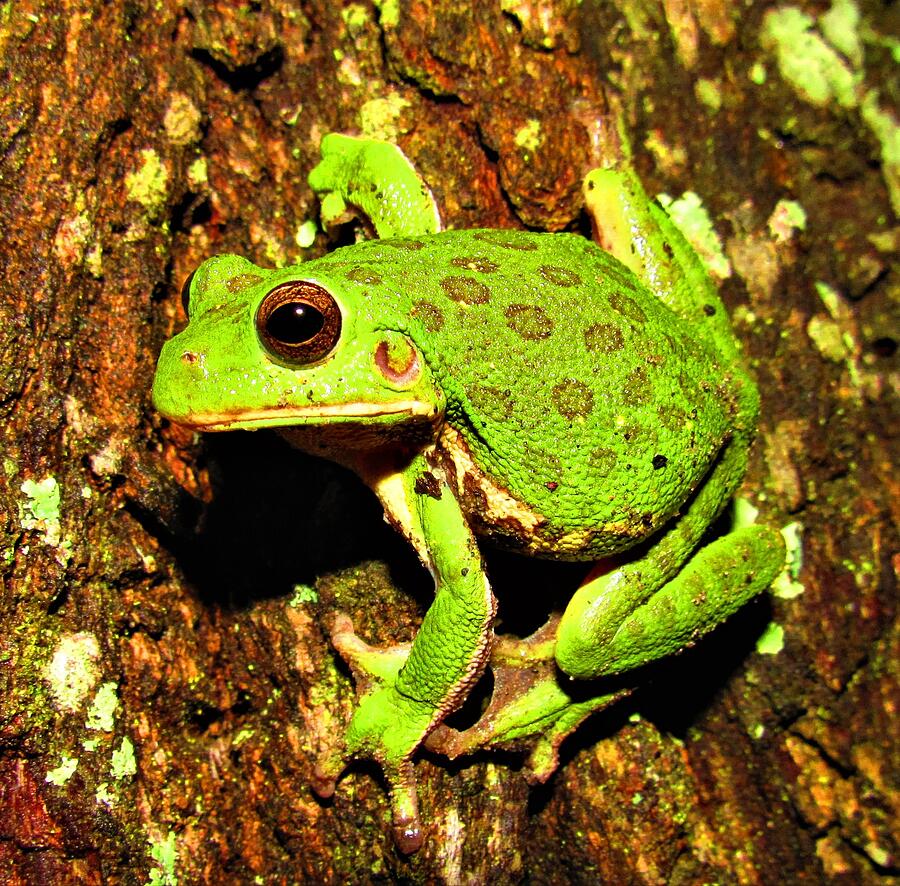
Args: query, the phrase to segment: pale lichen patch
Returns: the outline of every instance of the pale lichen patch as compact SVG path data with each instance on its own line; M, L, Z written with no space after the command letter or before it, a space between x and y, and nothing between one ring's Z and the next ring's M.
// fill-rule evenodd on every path
M59 550L59 554L57 558L62 566L66 563L70 554L71 543L63 540L60 517L60 488L56 478L49 476L40 481L26 480L21 484L20 489L26 497L19 507L19 517L22 528L28 530L34 529L43 531L43 539L46 544Z
M541 129L540 121L536 119L530 119L516 132L514 140L516 145L528 153L532 153L538 149L544 139Z
M52 656L45 669L44 676L48 683L52 694L59 708L64 710L75 711L79 709L83 700L93 688L99 678L99 669L97 664L100 654L99 645L95 636L87 631L61 636Z
M844 110L858 110L862 121L880 143L882 168L893 209L900 212L900 127L893 112L882 106L879 89L867 89L863 41L896 47L890 35L882 35L869 27L863 28L860 11L854 0L833 0L831 8L816 19L792 4L768 10L764 18L760 36L761 45L774 55L780 74L802 100L818 108L830 109L836 106Z
M791 239L796 231L805 231L807 218L802 205L796 201L783 199L778 201L767 223L768 230L777 243L783 243Z
M178 855L175 831L169 831L165 838L152 838L148 840L150 846L149 854L157 866L151 871L148 886L177 886L178 880L176 872L176 866Z
M47 772L45 781L59 787L63 786L76 771L78 760L63 753L61 757L60 765L54 769Z
M395 141L401 133L400 119L403 113L410 105L409 100L394 91L370 100L362 105L359 111L360 128L364 136L385 141Z
M806 587L798 580L802 567L803 558L802 539L802 524L795 521L782 527L781 533L785 542L786 552L785 568L775 579L771 586L772 594L781 599L793 599L804 593Z
M128 199L139 203L153 214L163 207L167 196L168 171L156 151L152 149L145 149L140 152L141 158L141 165L139 169L125 176L125 183Z
M129 738L123 737L119 748L113 751L110 766L110 770L113 777L118 780L136 775L137 768L133 745Z
M200 126L202 117L200 112L189 96L176 92L171 95L168 106L165 112L163 123L168 138L175 145L187 145L199 141L201 137Z
M87 713L86 728L99 731L111 732L114 727L114 715L119 702L117 694L117 684L113 682L105 682L99 688Z
M784 630L782 626L772 621L766 628L757 641L756 648L758 653L768 655L775 655L781 652L784 647Z

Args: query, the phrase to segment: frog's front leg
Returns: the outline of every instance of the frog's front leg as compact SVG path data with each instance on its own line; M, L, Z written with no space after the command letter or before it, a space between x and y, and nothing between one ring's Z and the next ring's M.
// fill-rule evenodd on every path
M689 647L768 586L784 565L784 545L780 533L767 526L750 526L737 529L693 553L703 534L727 501L746 469L746 442L739 438L731 441L682 515L663 531L643 556L589 578L572 598L562 618L557 635L556 660L562 670L571 676L586 679L622 673Z
M476 542L462 514L458 502L440 471L430 467L419 455L401 473L389 472L374 458L356 467L379 496L391 521L408 537L435 579L436 595L411 646L385 651L371 648L356 637L347 619L340 620L333 640L356 674L359 703L347 729L343 749L331 756L317 771L317 791L326 797L333 792L335 780L350 759L371 758L380 763L390 786L394 832L398 844L404 852L416 851L422 840L411 756L435 726L459 705L483 671L490 652L495 605Z
M321 203L321 218L327 226L349 221L356 210L372 227L379 238L411 237L435 233L441 230L441 221L435 200L427 185L400 149L392 143L331 133L323 137L320 147L322 159L307 176L310 186L319 196Z

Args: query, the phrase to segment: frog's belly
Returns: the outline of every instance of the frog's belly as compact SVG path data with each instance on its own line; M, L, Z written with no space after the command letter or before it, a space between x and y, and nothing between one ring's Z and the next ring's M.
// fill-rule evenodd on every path
M459 433L449 425L443 425L435 450L471 528L478 535L504 548L532 556L575 561L591 561L631 547L649 534L647 528L624 522L591 526L553 527L550 520L516 498L497 484L475 463L465 442Z

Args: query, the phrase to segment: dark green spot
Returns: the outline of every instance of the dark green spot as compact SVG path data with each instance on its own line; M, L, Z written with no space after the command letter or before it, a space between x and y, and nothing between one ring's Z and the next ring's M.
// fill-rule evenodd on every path
M587 416L593 410L594 398L593 392L586 384L574 379L565 379L552 388L552 400L556 409L564 418L571 419Z
M642 426L636 423L632 423L622 426L618 431L626 442L632 442L638 439L642 436Z
M422 249L425 244L421 241L409 238L391 238L372 242L398 249L409 250L413 251Z
M618 262L612 263L611 261L605 269L604 274L604 279L613 281L623 288L633 291L635 291L637 287L635 279L624 265Z
M558 286L565 287L576 285L581 283L581 277L573 271L558 266L544 265L538 268L538 272L544 279L553 284Z
M239 326L243 325L246 321L246 307L240 300L229 300L220 302L209 309L209 315L214 316L218 320L223 320L230 321Z
M622 390L622 399L628 406L635 406L645 404L651 400L653 393L646 370L642 365L630 372L626 378Z
M234 276L225 282L225 287L229 293L235 294L261 282L264 278L259 275L249 273L245 273Z
M703 308L704 315L711 316L715 315L716 310L714 306L710 304L704 304Z
M657 454L653 457L652 464L654 469L660 469L665 467L668 463L667 457L661 454Z
M687 374L683 369L678 375L678 382L680 390L688 402L693 402L698 395L698 390L694 379Z
M411 312L411 316L419 320L428 332L438 332L444 326L444 315L438 307L427 301L419 301L413 304Z
M644 324L646 321L646 316L643 310L638 303L627 295L620 291L614 291L609 298L611 307L618 313L630 320L638 324Z
M484 304L490 300L490 291L487 286L471 277L446 277L440 281L440 285L449 298L457 302L465 304Z
M553 321L539 305L511 304L504 311L508 327L527 340L541 340L550 336L553 329Z
M382 283L382 277L372 270L362 267L354 267L345 274L346 278L352 281L366 285L378 285Z
M685 412L668 404L665 404L658 407L657 414L661 425L671 431L679 431L684 428L688 418Z
M538 245L534 241L533 236L525 232L512 230L500 230L487 229L473 232L473 238L503 248L527 251L533 251L538 249Z
M503 422L509 419L513 411L513 400L510 390L503 390L478 383L474 383L466 387L466 393L475 412L483 414L487 418L496 422Z
M597 323L587 328L584 332L585 345L588 351L606 354L617 352L624 347L624 338L621 330L617 325L609 323Z
M604 447L600 447L593 450L588 457L588 464L592 471L594 471L603 476L610 474L615 466L617 461L617 455L614 450Z
M452 259L451 263L453 266L481 273L491 273L495 271L499 268L498 264L483 256L461 256Z
M524 449L524 463L528 465L531 476L545 484L549 482L559 483L563 478L563 465L558 455L554 452L538 446L525 444Z

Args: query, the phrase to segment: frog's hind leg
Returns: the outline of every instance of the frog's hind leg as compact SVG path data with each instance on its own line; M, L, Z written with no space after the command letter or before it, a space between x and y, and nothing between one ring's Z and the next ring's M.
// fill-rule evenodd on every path
M767 587L783 566L784 547L780 532L765 526L750 526L732 531L690 556L743 475L746 465L746 443L738 438L728 445L683 514L651 543L645 554L601 575L592 575L573 596L562 618L557 634L556 661L565 674L583 679L622 673L690 646Z

